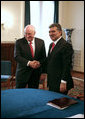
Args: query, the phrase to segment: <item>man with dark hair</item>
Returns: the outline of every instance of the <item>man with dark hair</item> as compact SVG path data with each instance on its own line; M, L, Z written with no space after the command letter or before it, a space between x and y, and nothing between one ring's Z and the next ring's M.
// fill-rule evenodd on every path
M71 75L72 61L73 49L71 43L70 45L67 41L66 42L62 36L62 29L60 24L53 24L51 25L50 26L49 35L53 42L53 43L50 44L48 53L47 64L47 86L48 86L50 91L53 91L62 93L67 94L69 89L73 88L74 85L73 84L72 76Z

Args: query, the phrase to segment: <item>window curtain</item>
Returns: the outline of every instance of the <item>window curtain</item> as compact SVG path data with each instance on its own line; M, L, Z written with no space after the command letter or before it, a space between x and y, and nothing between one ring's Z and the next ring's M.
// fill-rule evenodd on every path
M59 7L59 1L54 1L54 23L58 23L58 19Z
M35 38L36 37L38 37L44 40L45 41L46 51L47 56L48 54L49 44L52 42L49 36L49 27L54 21L54 1L30 1L30 6L31 10L30 8L31 15L30 13L31 21L30 20L31 24L35 26L36 30Z
M29 24L30 24L30 1L25 1L25 24L24 22L25 26Z

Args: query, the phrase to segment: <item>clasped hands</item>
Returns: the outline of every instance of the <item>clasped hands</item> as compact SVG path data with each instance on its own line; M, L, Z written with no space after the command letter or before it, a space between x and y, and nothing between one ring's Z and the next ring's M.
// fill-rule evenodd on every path
M36 69L40 67L40 62L36 60L32 60L34 61L30 61L29 66L34 69Z

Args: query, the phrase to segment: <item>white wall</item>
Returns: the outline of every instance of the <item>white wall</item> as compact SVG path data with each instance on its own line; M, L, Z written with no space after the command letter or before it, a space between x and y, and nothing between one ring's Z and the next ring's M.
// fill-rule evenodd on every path
M84 1L60 1L59 4L59 22L62 26L64 28L75 28L75 29L72 34L72 38L71 36L73 48L75 50L80 50L81 52L81 59L80 66L76 68L77 72L78 71L84 72ZM75 69L75 67L73 68Z
M59 22L62 26L64 28L75 28L75 29L72 34L72 42L74 50L80 50L81 52L81 61L80 64L82 65L75 70L79 71L84 72L84 2L82 1L59 1ZM1 24L1 42L15 42L15 38L18 38L16 39L23 37L24 21L24 1L1 1L1 23L5 22L4 25L4 29ZM2 19L4 12L3 14L4 10L6 14L5 15L5 21ZM10 23L12 21L10 21L12 19L13 23L14 24ZM12 25L10 26L9 26L10 24ZM65 38L65 33L64 36ZM7 17L7 21L6 19ZM8 22L8 24L7 23Z
M22 1L1 1L1 21L2 25L4 22L4 25L1 29L1 42L15 42L15 39L18 38L22 37L23 35L24 21L24 2Z

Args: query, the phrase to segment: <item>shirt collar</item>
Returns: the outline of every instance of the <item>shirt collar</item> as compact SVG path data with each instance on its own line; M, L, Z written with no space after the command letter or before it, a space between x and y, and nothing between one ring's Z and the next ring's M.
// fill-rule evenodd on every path
M35 38L33 38L32 43L33 44L34 44ZM28 41L28 45L30 42L31 41Z

